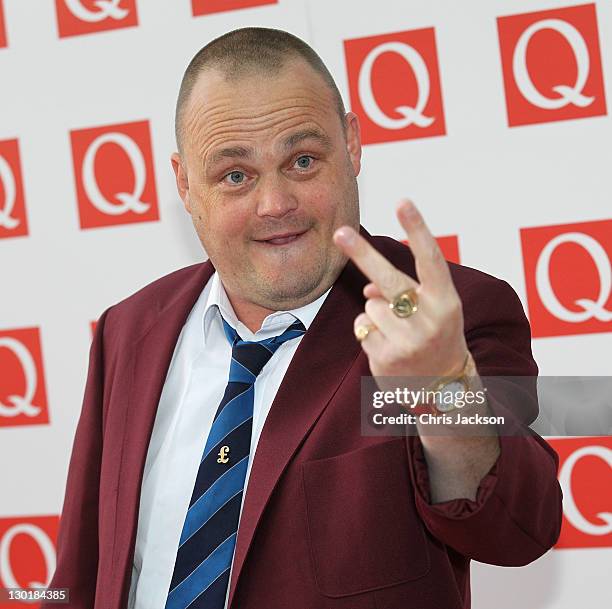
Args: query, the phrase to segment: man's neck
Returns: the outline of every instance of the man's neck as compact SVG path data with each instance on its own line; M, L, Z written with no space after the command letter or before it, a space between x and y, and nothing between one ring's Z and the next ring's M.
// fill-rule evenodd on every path
M276 311L273 309L269 309L233 296L228 293L228 298L236 315L237 319L249 329L252 333L256 333L261 327L265 318Z

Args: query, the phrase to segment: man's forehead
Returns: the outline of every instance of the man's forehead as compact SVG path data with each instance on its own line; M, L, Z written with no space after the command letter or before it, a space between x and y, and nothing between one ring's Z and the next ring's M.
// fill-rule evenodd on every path
M230 68L209 67L202 71L195 83L187 105L187 114L197 116L215 115L220 112L226 113L247 111L250 117L261 108L261 112L272 111L280 105L293 103L326 112L331 108L335 108L335 99L324 78L303 60L292 60L283 65L278 71L272 72L254 67L250 70L242 69L237 77L227 73Z
M228 80L216 70L207 78L205 73L194 88L190 106L185 118L185 135L200 153L210 153L211 149L231 141L251 141L274 140L276 145L286 149L307 138L313 139L327 148L331 148L332 132L337 126L329 124L336 118L336 108L328 87L321 86L319 82L304 82L281 75L264 82L259 78L241 78L237 80Z

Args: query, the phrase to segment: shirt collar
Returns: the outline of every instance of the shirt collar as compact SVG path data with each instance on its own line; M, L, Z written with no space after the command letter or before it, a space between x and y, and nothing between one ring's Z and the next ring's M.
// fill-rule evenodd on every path
M204 346L213 323L221 324L221 314L228 324L232 326L243 340L257 341L279 335L285 330L297 319L301 321L307 330L311 324L331 289L331 288L313 302L298 308L286 311L277 311L270 314L265 318L260 329L253 334L243 323L239 321L233 309L218 273L215 271L210 280L210 290L204 306L202 326Z

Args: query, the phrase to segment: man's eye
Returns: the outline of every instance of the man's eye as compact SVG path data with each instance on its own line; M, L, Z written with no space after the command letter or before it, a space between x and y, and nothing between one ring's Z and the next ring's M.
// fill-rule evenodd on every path
M308 155L302 155L296 159L295 164L301 169L309 169L311 166L314 159L312 156Z
M240 171L232 171L224 176L223 181L232 184L238 185L244 182L245 174Z

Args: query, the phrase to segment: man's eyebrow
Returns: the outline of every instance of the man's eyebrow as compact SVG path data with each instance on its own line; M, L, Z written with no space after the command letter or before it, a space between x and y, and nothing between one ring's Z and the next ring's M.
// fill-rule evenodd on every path
M285 151L289 151L302 141L309 139L317 141L328 151L334 147L331 138L322 132L316 129L311 128L298 131L286 137L282 142L282 147ZM207 164L210 168L226 158L235 158L250 159L253 155L253 149L249 147L239 146L233 146L220 149L213 152Z
M213 153L208 163L211 166L216 164L225 158L251 158L253 154L253 149L240 146L234 146L221 149L218 150Z
M288 151L304 140L311 139L318 141L326 150L330 150L334 147L331 138L324 133L314 128L309 129L305 129L294 133L285 138L282 143L283 148Z

